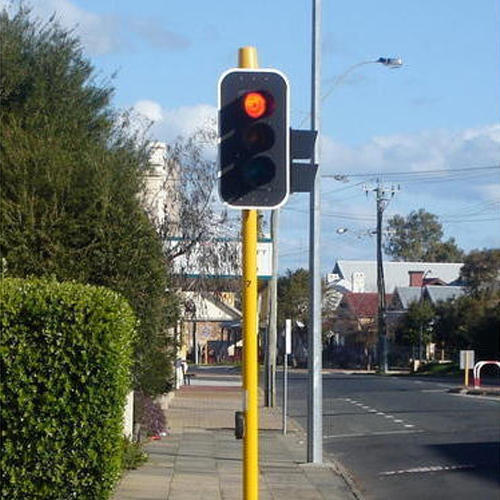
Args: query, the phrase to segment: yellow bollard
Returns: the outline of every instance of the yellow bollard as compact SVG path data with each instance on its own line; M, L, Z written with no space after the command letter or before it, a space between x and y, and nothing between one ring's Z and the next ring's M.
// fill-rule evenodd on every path
M243 378L245 427L243 445L243 500L258 500L259 492L258 441L258 367L257 326L257 210L243 210L242 218L243 288ZM244 47L239 49L239 68L258 68L257 53L255 47Z

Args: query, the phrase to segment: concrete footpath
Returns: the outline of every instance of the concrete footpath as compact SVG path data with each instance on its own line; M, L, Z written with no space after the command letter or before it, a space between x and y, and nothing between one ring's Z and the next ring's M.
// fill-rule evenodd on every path
M165 411L170 435L146 445L150 460L137 470L128 472L122 479L112 500L153 500L168 499L177 500L214 499L235 500L242 499L242 461L243 441L234 437L234 412L242 409L241 377L227 368L198 369L190 384L179 389ZM261 403L260 408L259 435L260 499L292 500L347 499L357 498L336 464L326 462L320 466L306 463L306 445L304 431L293 421L288 419L288 435L282 435L282 415L278 409L265 408Z

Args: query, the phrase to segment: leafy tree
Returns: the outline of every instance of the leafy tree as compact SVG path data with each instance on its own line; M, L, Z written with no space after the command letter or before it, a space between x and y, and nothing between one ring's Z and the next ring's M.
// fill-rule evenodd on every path
M395 331L395 337L397 342L403 344L415 346L420 344L424 345L431 341L431 331L430 326L435 314L432 305L427 301L415 301L409 305L407 313Z
M304 324L308 324L309 308L309 272L302 267L294 271L287 270L284 276L278 277L278 289L277 293L278 297L278 328L282 328L287 318L300 321Z
M136 350L135 385L149 392L163 391L170 375L170 359L173 343L168 330L177 317L175 297L166 293L169 283L161 242L139 203L138 194L142 187L142 178L147 165L148 153L145 141L130 133L128 115L116 113L111 106L113 90L109 85L96 82L92 65L84 56L79 41L51 19L45 23L33 19L29 11L21 7L12 17L5 9L0 14L0 156L2 185L0 253L8 275L21 277L35 275L107 286L123 294L129 301L140 320L139 335Z
M467 255L464 261L464 265L461 270L461 277L471 294L476 295L483 293L490 294L494 291L499 289L500 281L500 249L485 249L483 250L473 250Z
M436 308L436 319L434 327L434 340L447 348L457 351L461 349L474 349L479 359L497 359L500 351L499 345L500 317L500 301L498 296L489 298L466 295L453 301L439 303Z
M444 242L442 240L443 234L442 226L436 215L428 212L423 209L417 211L413 211L405 218L400 215L396 215L389 220L387 225L389 236L384 246L384 251L397 260L404 261L453 262L460 262L463 258L463 252L456 244L453 237Z

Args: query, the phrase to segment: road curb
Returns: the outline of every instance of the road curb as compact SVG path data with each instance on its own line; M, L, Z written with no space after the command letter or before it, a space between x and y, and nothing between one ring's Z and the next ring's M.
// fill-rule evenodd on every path
M478 396L489 396L500 397L500 390L482 389L468 389L461 387L457 388L448 389L447 393L460 394Z
M332 454L323 452L324 458L323 464L315 464L306 462L301 466L315 466L329 468L336 474L338 474L344 481L353 495L358 500L365 500L365 497L357 485L355 480L349 470L344 467L340 461L335 458ZM296 439L305 443L307 443L307 433L299 422L295 419L293 417L287 416L287 420L292 421L294 426L296 426L298 430L295 435ZM278 404L275 408L282 414L282 409Z

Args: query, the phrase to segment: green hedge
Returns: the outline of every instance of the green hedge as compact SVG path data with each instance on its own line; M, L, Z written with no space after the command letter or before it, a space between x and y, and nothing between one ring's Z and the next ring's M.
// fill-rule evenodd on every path
M121 296L105 288L42 280L3 279L0 283L0 314L1 328L0 349L1 371L0 401L1 405L1 497L12 499L84 499L95 500L108 498L120 474L121 465L123 408L130 381L129 377L135 320L132 310Z

